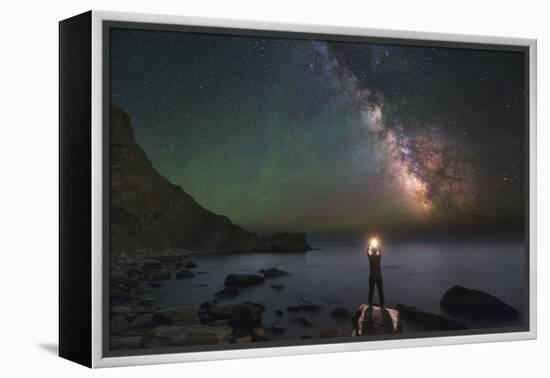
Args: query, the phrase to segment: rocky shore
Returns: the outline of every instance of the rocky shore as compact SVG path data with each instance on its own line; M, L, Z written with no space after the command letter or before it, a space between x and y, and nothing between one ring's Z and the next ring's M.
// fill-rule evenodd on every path
M450 288L441 298L441 307L454 318L423 311L415 307L401 304L389 306L385 312L376 306L367 311L367 306L361 305L357 311L340 306L330 307L311 298L296 298L295 304L269 310L261 302L237 301L242 292L258 285L270 285L276 291L285 289L284 280L290 273L275 267L265 267L256 273L240 274L228 274L223 281L217 284L224 286L207 302L160 308L153 294L153 289L162 286L168 280L190 280L209 272L192 260L192 254L176 253L158 252L152 257L146 253L129 256L120 254L111 259L110 285L110 350L145 349L149 348L266 342L286 334L290 325L301 327L303 339L349 337L353 327L355 336L404 333L408 332L455 331L468 329L467 324L454 319L464 317L463 307L472 306L465 319L477 316L494 320L519 316L515 310L496 298L480 291L459 287ZM347 326L315 328L315 316L320 314L334 319ZM274 314L277 320L267 320L267 312ZM224 298L231 298L233 303L224 303ZM361 332L356 332L360 323Z

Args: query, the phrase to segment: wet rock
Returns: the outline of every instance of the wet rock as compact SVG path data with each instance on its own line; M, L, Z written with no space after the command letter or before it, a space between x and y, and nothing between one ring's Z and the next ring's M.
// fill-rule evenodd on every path
M342 329L340 328L334 328L330 329L322 330L319 335L322 338L327 338L340 337L344 336L344 333Z
M252 329L262 324L262 316L264 308L251 303L248 304L241 304L235 305L232 313L231 318L230 325L239 333L250 333Z
M285 288L286 286L283 284L272 284L271 287L277 290L281 290Z
M331 316L339 318L350 318L352 315L351 311L344 307L336 307L332 310L331 315Z
M519 312L515 309L499 299L487 293L477 290L467 288L456 285L445 292L440 302L441 308L450 314L458 316L462 316L467 318L483 320L490 319L511 319L519 317Z
M263 283L265 279L263 276L254 274L229 274L226 278L224 284L226 286L238 286L243 287L255 285Z
M239 290L235 288L231 287L229 287L221 290L216 293L215 292L215 296L220 297L234 297L238 295L239 294Z
M188 270L181 270L176 273L176 279L180 279L179 280L183 279L187 279L195 277L195 274L192 272Z
M395 334L402 332L401 318L398 310L387 308L383 310L378 306L370 306L366 304L362 304L352 319L353 329L352 336L373 335Z
M143 339L143 343L145 347L185 346L212 345L223 343L228 343L232 337L232 328L228 326L212 327L208 325L196 324L188 326L170 326L166 325L157 327L148 332Z
M440 315L422 311L415 307L399 304L395 306L400 313L402 318L415 324L425 330L441 331L444 330L459 330L468 329L465 325L461 323Z
M118 314L111 317L110 320L109 327L110 325L110 333L114 335L121 335L128 329L129 323L125 316L121 314Z
M288 272L279 269L275 267L271 267L273 268L263 269L262 268L259 272L263 274L265 278L271 278L288 275Z

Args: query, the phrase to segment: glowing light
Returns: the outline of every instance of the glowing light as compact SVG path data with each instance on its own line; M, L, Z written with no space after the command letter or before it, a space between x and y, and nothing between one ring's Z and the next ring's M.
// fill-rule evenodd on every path
M378 247L378 243L379 243L377 239L375 238L374 238L370 240L370 246L374 248Z

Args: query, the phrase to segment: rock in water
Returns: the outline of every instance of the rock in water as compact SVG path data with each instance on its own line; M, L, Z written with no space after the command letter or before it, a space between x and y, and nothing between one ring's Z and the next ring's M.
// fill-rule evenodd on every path
M371 306L364 304L362 304L352 320L353 325L352 336L370 335L391 334L402 333L400 314L398 310L386 308L384 311L378 306Z
M111 103L110 110L110 193L111 251L134 251L140 249L153 249L157 250L176 249L199 251L233 252L270 251L306 251L311 249L307 243L305 234L276 234L269 238L263 238L233 223L225 216L215 214L199 205L194 199L179 186L173 184L157 172L148 156L136 141L129 115Z
M401 313L402 318L420 326L422 329L432 331L457 330L463 330L468 328L465 325L461 323L440 315L426 312L419 310L415 307L399 304L395 307Z
M450 314L458 316L462 316L467 318L483 320L490 319L511 319L519 317L519 312L499 299L491 295L484 292L456 285L445 292L440 302L441 308Z
M263 276L255 274L229 274L226 278L224 284L226 286L241 286L243 287L255 285L263 283L265 279Z

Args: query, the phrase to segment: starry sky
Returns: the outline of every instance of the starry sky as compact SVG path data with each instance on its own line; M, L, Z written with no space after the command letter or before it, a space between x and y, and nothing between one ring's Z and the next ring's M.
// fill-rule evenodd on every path
M111 101L130 114L137 139L160 173L192 195L201 205L250 230L260 232L295 231L334 234L375 230L379 232L451 233L488 232L493 233L522 232L524 219L525 153L525 93L523 52L516 52L299 39L227 35L185 32L111 29Z

